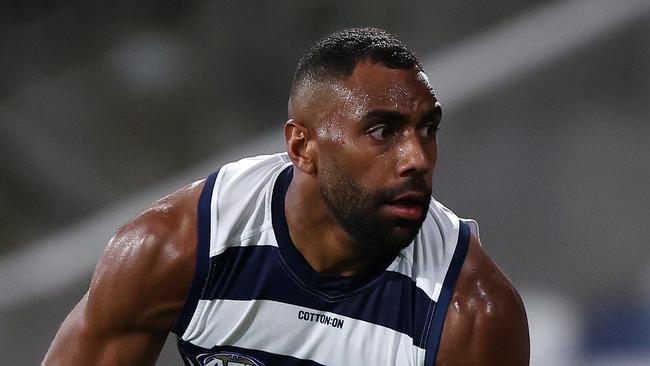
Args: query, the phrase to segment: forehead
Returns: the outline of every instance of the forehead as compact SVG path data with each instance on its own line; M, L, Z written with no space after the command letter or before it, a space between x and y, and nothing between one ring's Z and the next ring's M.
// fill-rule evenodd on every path
M350 76L342 81L342 85L348 90L353 98L348 101L360 104L370 109L375 108L392 109L405 112L412 109L429 109L435 107L436 99L432 88L425 73L414 68L410 69L392 69L377 63L363 62L358 64Z

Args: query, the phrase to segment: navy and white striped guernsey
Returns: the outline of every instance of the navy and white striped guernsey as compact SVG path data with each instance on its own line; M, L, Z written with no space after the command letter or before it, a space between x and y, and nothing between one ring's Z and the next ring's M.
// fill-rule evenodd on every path
M284 199L294 168L285 153L245 159L226 165L208 177L199 201L197 263L191 289L181 314L173 330L178 336L179 350L186 365L434 365L446 310L467 251L470 229L477 230L474 222L464 222L433 198L423 225L415 240L395 258L390 258L362 276L342 276L323 274L314 271L291 242L284 213Z

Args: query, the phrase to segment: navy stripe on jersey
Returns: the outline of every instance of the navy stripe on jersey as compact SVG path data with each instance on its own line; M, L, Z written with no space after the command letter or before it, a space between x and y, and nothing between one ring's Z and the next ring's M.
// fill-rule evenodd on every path
M466 256L468 248L470 235L470 229L468 224L460 220L458 242L444 281L435 311L432 325L427 337L427 349L424 366L434 365L442 333L443 326L447 309L452 296L455 285Z
M199 199L197 218L197 233L196 264L191 287L182 310L176 322L172 328L173 332L180 336L184 333L191 319L205 287L209 266L210 233L211 201L214 185L218 171L208 176Z
M238 364L258 366L273 366L277 365L296 366L324 366L314 361L300 359L290 356L271 353L262 351L231 346L216 346L210 349L202 348L185 341L179 340L178 347L181 353L185 365L190 366L203 366L221 355L222 359L224 358L239 362Z
M279 249L273 246L255 246L251 247L232 247L210 260L211 276L203 299L208 300L222 299L229 300L270 300L337 314L384 326L412 337L416 346L424 348L422 333L426 323L427 311L436 304L408 277L394 271L387 271L373 284L345 299L333 300L319 296L300 285L285 269L281 262Z

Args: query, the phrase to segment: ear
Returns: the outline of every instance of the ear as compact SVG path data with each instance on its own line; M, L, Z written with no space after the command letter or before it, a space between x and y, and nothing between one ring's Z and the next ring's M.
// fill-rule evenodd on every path
M286 123L284 129L285 141L287 148L288 155L293 163L295 168L307 174L311 175L317 173L317 167L316 163L317 151L315 141L311 138L313 137L306 125L294 119L289 119Z

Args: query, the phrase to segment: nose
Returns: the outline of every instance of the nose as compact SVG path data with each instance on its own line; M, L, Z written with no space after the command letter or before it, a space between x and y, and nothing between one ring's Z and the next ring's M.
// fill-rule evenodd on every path
M424 176L432 173L437 157L437 145L435 139L423 139L414 131L408 131L402 137L398 148L397 155L398 159L397 166L397 172L400 177L411 176Z

